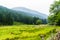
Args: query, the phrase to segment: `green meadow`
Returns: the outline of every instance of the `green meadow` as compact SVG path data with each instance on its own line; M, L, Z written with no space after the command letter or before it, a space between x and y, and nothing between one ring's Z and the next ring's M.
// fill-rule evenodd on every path
M0 26L0 40L42 40L41 35L43 35L45 40L51 36L51 33L55 34L57 32L56 30L59 30L60 29L60 27L57 26L56 28L55 26L40 26L40 25L19 25L18 27L17 25L13 25L13 26ZM55 29L57 29L55 30Z

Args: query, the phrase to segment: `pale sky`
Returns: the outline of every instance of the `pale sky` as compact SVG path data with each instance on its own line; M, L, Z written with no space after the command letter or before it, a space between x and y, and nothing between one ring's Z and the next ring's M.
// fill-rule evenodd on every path
M0 5L4 6L8 8L21 7L25 7L30 9L35 10L48 15L49 14L49 10L50 4L52 4L54 0L0 0Z

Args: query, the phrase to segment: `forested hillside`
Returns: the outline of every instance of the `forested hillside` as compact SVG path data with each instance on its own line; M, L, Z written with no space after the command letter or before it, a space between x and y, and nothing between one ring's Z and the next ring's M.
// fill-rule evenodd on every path
M11 9L5 8L7 7L0 6L0 24L3 25L13 25L15 21L16 22L21 22L27 24L43 24L44 23L45 25L46 21L46 18L45 20L41 19L38 17L34 16L34 17L22 14L25 12L17 11Z
M34 10L28 8L22 7L15 7L11 9L21 12L25 12L23 13L21 13L25 15L35 17L33 16L38 17L41 19L47 19L48 15L45 14Z

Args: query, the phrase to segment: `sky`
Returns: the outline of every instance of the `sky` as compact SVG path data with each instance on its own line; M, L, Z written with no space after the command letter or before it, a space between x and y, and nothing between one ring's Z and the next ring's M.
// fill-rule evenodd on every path
M49 11L50 5L55 1L53 0L0 0L0 5L4 6L8 8L21 7L29 8L30 9L35 10L42 13L49 15Z

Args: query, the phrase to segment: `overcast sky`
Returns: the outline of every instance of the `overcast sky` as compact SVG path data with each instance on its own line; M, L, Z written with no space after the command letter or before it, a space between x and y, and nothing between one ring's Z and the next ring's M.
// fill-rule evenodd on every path
M0 0L0 5L10 8L19 7L24 7L34 10L44 13L48 15L49 14L49 10L50 4L52 4L54 0Z

